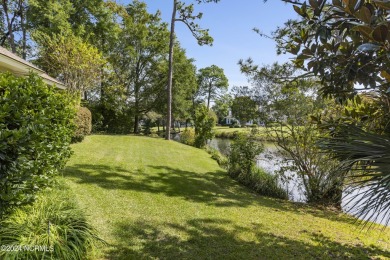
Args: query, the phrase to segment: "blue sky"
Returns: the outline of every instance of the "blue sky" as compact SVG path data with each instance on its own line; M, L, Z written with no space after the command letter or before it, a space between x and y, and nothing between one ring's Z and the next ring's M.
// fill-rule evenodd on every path
M240 73L237 63L240 59L253 58L256 64L270 64L276 61L283 62L288 60L288 56L276 56L275 44L272 40L261 37L251 30L255 27L259 28L262 32L268 34L289 19L298 17L291 5L287 5L279 0L269 0L266 4L261 0L243 0L239 1L229 0L222 0L217 4L213 3L196 5L196 12L203 12L203 18L199 22L202 28L208 28L214 40L213 46L198 46L196 41L188 29L184 24L177 23L176 34L182 46L187 52L187 56L196 59L195 63L198 69L209 66L214 64L224 69L225 73L229 80L230 87L235 86L248 85L246 77ZM169 22L172 11L172 0L145 0L148 6L149 12L161 11L163 20ZM122 3L127 3L132 2L123 0ZM191 3L191 0L187 0L186 3Z

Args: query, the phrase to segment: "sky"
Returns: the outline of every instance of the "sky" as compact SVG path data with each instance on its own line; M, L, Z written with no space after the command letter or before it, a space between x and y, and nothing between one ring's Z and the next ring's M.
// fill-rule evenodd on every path
M231 0L221 0L218 4L212 3L195 5L195 13L199 12L203 12L203 17L198 23L202 28L209 29L209 33L214 39L213 46L199 46L186 26L180 22L176 24L176 35L182 46L186 50L188 58L194 58L198 69L213 65L216 65L224 69L225 74L229 80L229 87L249 85L245 76L241 74L237 62L241 59L246 59L250 57L254 60L255 64L263 65L275 63L275 61L284 62L290 60L287 55L280 56L276 55L276 50L274 41L260 36L251 29L255 28L259 28L261 32L270 35L278 26L282 26L288 19L298 18L291 5L286 4L279 0L269 0L266 4L261 0L243 0L239 1ZM169 23L172 12L172 0L143 0L148 6L149 12L153 13L160 9L163 21ZM126 4L132 1L121 0L121 3ZM192 3L192 0L187 0L186 3Z

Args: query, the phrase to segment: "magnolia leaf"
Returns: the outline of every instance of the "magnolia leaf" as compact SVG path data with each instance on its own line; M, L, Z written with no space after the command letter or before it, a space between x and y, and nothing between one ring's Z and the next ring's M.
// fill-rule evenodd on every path
M373 31L373 29L371 27L363 25L359 25L361 26L357 26L353 27L354 32L355 31L359 31L362 35L364 38L368 39L372 39L371 35Z
M309 2L313 9L318 9L319 5L317 1L318 0L309 0Z
M294 10L301 16L305 18L307 16L306 12L299 7L295 5L293 5Z
M356 17L362 21L368 24L370 24L372 15L370 10L365 6L364 6L362 7L361 7L359 11L358 11L354 14L355 16Z
M375 41L381 42L385 42L387 37L388 31L388 27L386 25L382 24L375 28L373 32L372 31L372 36Z

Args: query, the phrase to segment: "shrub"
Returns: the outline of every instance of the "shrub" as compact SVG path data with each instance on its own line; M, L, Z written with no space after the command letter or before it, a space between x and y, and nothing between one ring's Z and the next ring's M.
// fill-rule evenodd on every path
M206 150L211 156L212 159L216 160L220 167L225 168L229 167L228 166L228 161L227 157L222 154L216 149L209 147L207 147Z
M253 190L257 193L264 196L271 197L288 200L288 194L286 190L282 188L279 184L279 180L277 175L273 175L264 171L263 169L258 168L254 166L249 174L241 173L235 178L237 181Z
M249 175L252 169L256 162L256 158L258 154L259 154L263 151L263 147L260 143L256 142L252 135L248 136L241 134L236 137L232 143L230 147L231 151L229 155L229 170L230 174L234 176L238 175L242 173Z
M213 129L217 120L217 116L215 114L212 110L207 109L207 107L203 105L201 105L196 109L195 114L195 141L194 145L199 148L201 148L205 146L207 141L208 140L212 139L214 135Z
M230 153L228 159L228 172L231 177L260 194L266 196L284 199L288 199L288 195L286 191L278 185L278 177L265 172L263 170L256 167L256 158L263 150L263 146L258 143L252 135L247 136L247 135L242 134L237 136L230 146Z
M349 170L339 166L339 162L329 154L325 153L318 144L320 134L316 126L307 121L304 125L297 126L291 125L287 125L282 128L280 127L273 130L277 139L277 144L285 154L285 158L282 162L283 166L280 170L280 175L288 179L290 178L290 172L294 172L297 178L301 183L307 202L310 203L332 206L340 208L342 199L342 190L344 182L344 178Z
M77 114L75 120L76 129L74 133L72 138L72 142L81 142L85 137L85 136L90 134L92 129L92 116L90 111L88 108L80 106L77 112Z
M87 105L92 114L92 132L96 133L100 133L121 134L130 134L134 126L134 122L132 113L131 109L123 107L118 108L114 108L103 103L103 104L96 102L91 102ZM112 103L116 103L113 100Z
M95 244L102 240L97 237L96 232L88 223L83 213L69 196L68 191L64 189L59 189L55 191L46 191L40 194L34 203L17 209L8 217L0 222L0 244L7 247L17 249L18 247L27 248L38 246L42 250L22 250L8 251L4 250L0 251L0 258L5 259L67 259L71 260L76 259L86 259L87 253L93 251Z
M195 142L195 130L191 128L186 128L180 135L180 142L188 145L193 146Z
M33 201L35 192L50 184L52 175L57 174L59 168L63 167L72 153L69 146L74 129L73 122L75 113L74 104L74 98L65 93L45 84L39 76L31 75L26 78L18 78L8 73L0 75L0 203L0 216L12 207Z

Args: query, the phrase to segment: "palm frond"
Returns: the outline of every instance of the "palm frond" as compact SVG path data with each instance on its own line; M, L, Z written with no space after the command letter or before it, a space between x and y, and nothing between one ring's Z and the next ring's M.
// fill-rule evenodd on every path
M355 126L345 126L339 128L337 136L330 138L323 139L320 143L321 148L331 153L341 162L340 167L340 171L344 172L349 169L349 174L346 180L347 188L353 195L349 197L348 205L349 211L353 213L368 224L368 221L374 221L382 223L386 225L390 224L390 138L373 133L369 133Z

